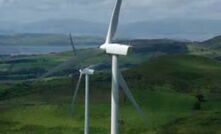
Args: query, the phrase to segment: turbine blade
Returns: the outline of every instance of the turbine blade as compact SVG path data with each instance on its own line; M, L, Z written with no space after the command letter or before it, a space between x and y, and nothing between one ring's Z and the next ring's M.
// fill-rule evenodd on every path
M99 64L94 64L96 65L91 65L86 68L92 69L96 69L95 70L101 65Z
M119 76L118 74L119 78L119 83L126 95L133 105L142 118L146 116L145 115L143 111L140 107L136 101L134 97L129 89L129 88L124 78L123 77L122 73L120 71L118 72Z
M78 54L76 53L76 49L72 36L71 32L69 35L70 40L70 44L71 44L74 55Z
M100 56L100 54L103 54L103 51L100 51L100 49L97 49L94 54L89 55L91 56L86 55L82 55L81 58L72 57L71 59L59 65L50 71L45 74L36 80L38 81L45 78L50 76L54 74L55 73L68 68L75 65L75 64L83 61L87 59L89 58L87 57L93 57Z
M82 74L83 75L81 72L76 86L72 100L71 107L71 112L73 115L74 107L74 106L78 92L79 91L82 78Z
M108 34L107 32L106 42L107 44L112 42L112 40L116 32L118 25L120 10L122 2L122 0L117 0L116 3L116 5L115 5L111 20L110 24L109 25Z
M71 66L72 65L74 65L76 61L75 58L71 58L71 59L59 65L50 71L45 74L39 78L39 80L43 79L52 75L57 72L65 69Z

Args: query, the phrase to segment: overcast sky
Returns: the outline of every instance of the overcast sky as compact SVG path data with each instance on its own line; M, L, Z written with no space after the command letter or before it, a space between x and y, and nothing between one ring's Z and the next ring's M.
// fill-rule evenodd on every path
M115 0L0 0L0 21L10 21L31 22L50 19L79 19L91 21L96 22L107 22L111 14L111 11L114 5ZM213 19L221 19L221 0L123 0L122 16L121 21L125 23L137 21L156 20L168 18L185 19L204 19L208 20Z

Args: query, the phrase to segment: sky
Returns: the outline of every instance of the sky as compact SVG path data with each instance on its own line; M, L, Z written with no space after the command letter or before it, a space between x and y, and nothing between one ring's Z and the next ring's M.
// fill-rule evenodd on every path
M114 6L115 0L0 0L0 21L14 21L23 23L24 22L32 22L53 19L59 20L60 19L78 19L90 21L95 22L106 22L110 18L113 6ZM127 23L139 21L144 21L168 19L174 19L172 18L181 19L195 19L214 20L221 19L221 10L220 6L221 4L221 0L123 0L121 19L122 23Z

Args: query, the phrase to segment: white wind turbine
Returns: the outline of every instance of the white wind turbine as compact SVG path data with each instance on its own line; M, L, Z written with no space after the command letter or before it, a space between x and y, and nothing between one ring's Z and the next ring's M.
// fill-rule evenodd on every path
M80 88L80 84L82 79L82 76L85 75L85 115L84 130L84 134L89 134L89 128L90 124L89 115L89 75L93 75L94 74L94 70L89 68L84 68L82 71L81 69L79 70L80 74L79 79L76 87L72 102L72 109L75 102L78 92ZM73 112L73 109L72 110Z
M73 112L74 106L77 96L78 93L80 89L81 79L82 81L82 76L85 75L85 117L84 130L84 134L89 134L89 128L90 124L89 115L89 80L89 76L94 74L94 69L100 65L89 65L91 66L84 67L81 69L79 69L80 75L77 83L76 86L72 100L71 107L72 112ZM89 57L81 57L81 59L76 59L75 57L77 56L77 52L72 36L70 32L69 36L70 40L70 44L72 45L72 49L74 56L69 60L59 65L45 74L39 78L38 77L37 81L42 80L42 79L52 75L57 72L61 71L75 65L75 64L79 62L83 59L83 60Z
M118 26L119 17L122 0L116 0L116 5L115 5L111 20L108 31L105 43L100 46L100 49L104 50L108 55L112 55L112 82L111 101L111 134L118 134L119 132L119 122L118 124L119 116L119 86L121 86L127 96L132 103L135 107L138 112L143 116L144 116L143 112L142 111L137 103L134 98L128 87L126 82L124 79L122 74L119 69L118 62L118 56L123 56L121 55L127 56L131 49L131 46L123 44L115 43L112 42Z
M73 111L73 110L76 99L78 92L79 91L82 78L83 75L85 75L85 115L84 130L84 134L89 134L89 128L90 124L89 115L89 89L90 91L89 86L89 76L94 74L94 69L91 69L97 67L95 66L90 66L79 70L80 73L78 82L77 83L75 91L73 97L72 102L71 106L72 104L72 113ZM74 54L75 55L77 55L76 50L73 39L71 33L70 34L70 43L71 43Z

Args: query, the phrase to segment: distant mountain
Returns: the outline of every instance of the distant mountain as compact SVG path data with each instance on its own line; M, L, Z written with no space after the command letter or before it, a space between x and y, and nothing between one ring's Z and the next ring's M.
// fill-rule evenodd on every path
M22 26L22 24L18 22L4 21L0 21L0 34L10 34L14 33L18 31L18 28Z
M137 53L157 52L169 54L174 54L179 53L179 54L183 53L187 53L188 51L186 44L190 43L186 41L180 41L169 39L135 39L137 40L132 40L124 42L123 43L129 44L135 48L133 50Z
M14 34L12 35L0 35L0 45L30 45L28 46L33 45L37 46L42 45L47 45L45 46L52 45L54 46L59 45L57 46L66 45L70 45L69 39L69 35L67 34ZM74 41L76 44L77 45L81 45L81 44L85 45L96 44L94 43L99 44L103 41L102 39L98 37L82 36L74 36Z
M200 20L168 19L158 20L152 21L147 18L148 21L137 22L126 24L121 23L118 30L117 35L118 38L126 38L130 37L137 38L163 38L178 39L203 40L211 38L217 35L221 35L221 30L220 23L221 25L221 20ZM71 32L75 35L88 35L92 36L96 35L104 37L106 33L108 26L108 19L106 24L75 19L70 19L56 20L50 19L52 20L45 20L36 22L28 23L23 23L23 24L15 22L4 22L0 21L0 34L11 32L12 33L58 33L62 34Z
M86 21L82 20L72 19L54 20L53 19L49 20L45 20L36 22L25 23L19 24L16 22L8 22L0 21L0 29L5 29L0 31L0 34L4 34L4 32L5 30L10 31L12 32L10 33L49 33L62 34L71 32L75 35L92 35L94 36L99 35L103 35L105 32L107 28L107 26L103 24ZM6 34L8 33L7 31Z
M217 36L213 38L203 42L200 44L206 47L213 48L221 48L221 35L219 36Z
M70 46L69 37L67 34L19 34L15 34L13 35L0 35L0 46L6 45L9 46L11 45L16 46L20 46L18 45L25 46L46 46L50 45L57 46ZM131 40L129 41L125 39L126 40L117 40L120 42L134 46L134 51L137 53L158 52L170 54L168 53L185 53L188 51L186 45L189 42L185 41L179 41L168 39L139 39ZM104 43L104 38L85 36L74 36L74 41L76 45L98 45Z
M91 22L80 20L71 20L68 19L64 20L47 20L38 22L30 23L26 24L18 29L20 33L24 33L22 32L29 33L67 33L71 32L75 35L92 35L94 36L103 34L105 31L106 26L102 24Z
M0 35L3 34L10 34L10 31L8 31L4 29L0 29Z
M165 20L149 21L145 21L129 24L119 27L120 35L127 35L139 38L161 38L180 39L201 40L204 40L221 34L221 30L220 23L221 25L221 20L184 20L176 19L163 19Z

